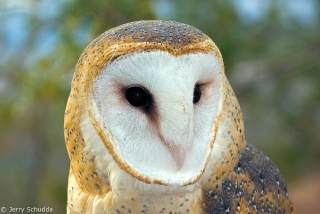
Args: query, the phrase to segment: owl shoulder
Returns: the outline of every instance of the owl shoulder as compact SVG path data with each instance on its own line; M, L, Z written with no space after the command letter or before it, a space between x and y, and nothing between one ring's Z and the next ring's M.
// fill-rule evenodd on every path
M231 172L229 176L218 185L212 184L212 188L210 189L203 190L203 200L202 204L204 213L295 213L295 211L285 183L278 169L272 161L264 154L248 142L245 148L241 153L240 159Z

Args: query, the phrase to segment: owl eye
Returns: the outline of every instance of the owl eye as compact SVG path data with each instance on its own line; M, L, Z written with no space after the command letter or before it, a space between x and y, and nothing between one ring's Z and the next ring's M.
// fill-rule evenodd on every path
M194 88L193 97L193 103L197 103L200 99L201 95L200 85L198 84L196 84Z
M149 105L149 101L150 101L149 97L149 93L143 88L138 86L134 86L134 87L127 88L125 94L126 99L132 106L139 107L144 107Z

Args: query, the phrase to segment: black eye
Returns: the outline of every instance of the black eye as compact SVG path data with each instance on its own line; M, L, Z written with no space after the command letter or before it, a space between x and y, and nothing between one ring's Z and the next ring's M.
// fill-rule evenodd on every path
M149 105L149 93L143 88L138 86L134 86L126 89L125 96L128 102L132 105L136 107L143 107Z
M200 85L198 84L196 84L194 89L193 96L193 103L197 103L200 99L201 95Z

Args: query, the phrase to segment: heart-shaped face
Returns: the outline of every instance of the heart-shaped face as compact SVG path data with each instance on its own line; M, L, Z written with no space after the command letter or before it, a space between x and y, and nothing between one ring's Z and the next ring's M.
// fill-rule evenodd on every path
M140 21L126 24L110 30L101 35L86 48L78 62L73 80L65 117L65 135L71 163L71 174L84 191L105 194L111 189L115 192L141 191L148 192L181 192L192 189L205 170L215 143L223 103L226 94L232 94L224 75L224 68L221 55L215 44L204 34L196 28L181 23L165 21ZM226 146L218 147L218 153L231 150ZM221 160L221 154L217 154L214 160Z
M203 172L212 148L214 137L214 122L219 108L221 91L220 74L222 67L216 55L212 53L193 53L174 56L167 52L158 50L152 51L139 51L124 55L109 63L104 67L99 76L94 82L92 101L93 105L92 114L99 125L97 132L101 133L103 143L119 166L128 173L142 181L149 183L153 182L168 185L187 185L195 182Z

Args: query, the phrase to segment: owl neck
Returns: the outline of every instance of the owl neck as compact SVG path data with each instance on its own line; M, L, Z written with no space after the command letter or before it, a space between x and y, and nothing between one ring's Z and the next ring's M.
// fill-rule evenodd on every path
M176 193L155 195L150 193L146 194L140 193L138 189L129 195L123 195L126 188L133 188L133 187L124 185L122 192L109 190L108 192L101 194L95 194L82 189L76 178L70 171L69 181L68 198L68 203L67 207L68 213L75 213L73 212L82 213L116 213L120 210L120 213L140 213L144 210L144 213L161 213L161 211L167 213L171 211L173 212L186 213L200 213L201 211L202 190L198 187L197 187L192 191L181 193Z

